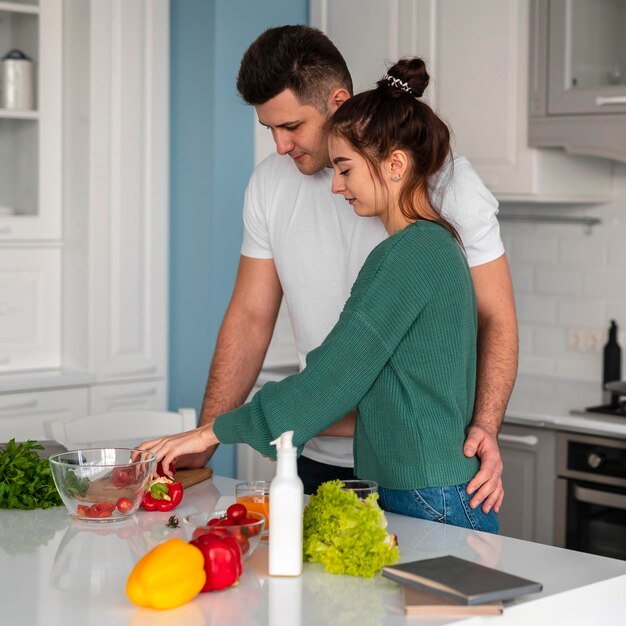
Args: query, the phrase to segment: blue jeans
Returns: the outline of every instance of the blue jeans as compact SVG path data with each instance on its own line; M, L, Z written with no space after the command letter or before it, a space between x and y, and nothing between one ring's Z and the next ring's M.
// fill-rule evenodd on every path
M401 490L378 487L379 501L382 508L387 511L417 518L497 534L499 530L499 521L496 513L492 510L487 514L483 513L481 506L471 510L469 503L471 497L466 491L467 482L458 485L417 489L413 490Z

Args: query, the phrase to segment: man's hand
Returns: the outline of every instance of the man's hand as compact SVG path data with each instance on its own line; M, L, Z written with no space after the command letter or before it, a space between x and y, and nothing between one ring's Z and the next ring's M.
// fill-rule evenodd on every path
M504 495L502 480L503 465L496 438L479 426L469 426L463 450L465 456L470 457L477 455L481 463L479 471L468 484L467 493L473 496L469 503L472 508L476 508L483 502L482 509L485 514L492 509L498 514Z

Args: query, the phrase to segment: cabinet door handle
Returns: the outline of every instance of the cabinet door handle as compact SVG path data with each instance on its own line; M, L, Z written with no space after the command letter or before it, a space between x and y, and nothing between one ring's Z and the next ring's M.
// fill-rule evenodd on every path
M615 105L626 104L626 96L597 96L594 103L598 106Z
M115 394L107 399L111 402L115 402L120 400L133 399L154 396L157 392L157 388L153 387L144 391Z
M0 411L3 412L24 409L28 409L37 407L39 401L35 400L31 400L9 405L5 405L0 407Z
M498 435L498 440L504 442L511 443L515 443L531 447L537 446L538 442L538 437L533 435L521 436L511 435L502 433Z
M626 495L610 493L582 487L575 485L574 496L577 501L625 510L626 510Z
M132 370L117 372L115 376L122 377L131 377L135 376L146 375L154 373L157 371L157 366L152 366L147 368Z

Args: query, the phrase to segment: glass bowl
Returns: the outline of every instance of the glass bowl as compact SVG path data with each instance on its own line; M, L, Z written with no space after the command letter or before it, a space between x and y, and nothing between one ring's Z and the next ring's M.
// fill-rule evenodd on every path
M214 534L220 537L231 536L236 539L242 550L244 560L249 558L259 543L264 529L266 518L262 513L248 511L248 518L254 518L255 522L238 524L232 523L228 525L207 525L209 521L213 519L226 520L226 511L216 511L212 513L201 512L189 515L183 518L183 523L187 540L190 541L206 534Z
M354 492L359 499L365 499L371 494L378 492L378 485L375 481L361 480L346 480L342 481L343 485L342 489L348 491Z
M96 448L64 452L50 456L49 461L54 482L66 508L73 517L81 520L107 522L128 518L136 512L156 468L156 455L151 452L126 448Z

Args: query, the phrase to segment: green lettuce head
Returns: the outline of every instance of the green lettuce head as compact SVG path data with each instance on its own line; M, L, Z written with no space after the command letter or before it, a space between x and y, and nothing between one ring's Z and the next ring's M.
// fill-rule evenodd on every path
M305 561L322 563L328 573L367 577L372 577L386 565L398 562L399 556L395 536L386 532L387 522L384 512L378 504L378 494L372 494L362 501L354 492L342 489L343 483L338 480L323 483L311 498L304 511L303 530L303 549Z

